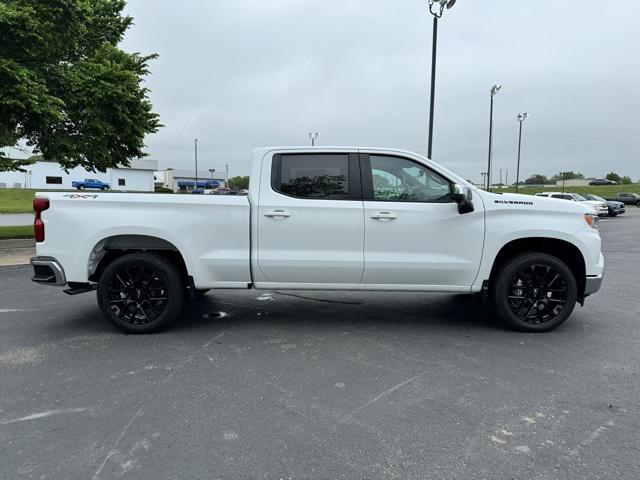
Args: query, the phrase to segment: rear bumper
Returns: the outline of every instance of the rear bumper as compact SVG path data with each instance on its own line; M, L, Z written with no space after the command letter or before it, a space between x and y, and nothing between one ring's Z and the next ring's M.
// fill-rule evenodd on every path
M603 279L602 275L597 276L592 276L586 277L585 285L584 296L585 297L594 293L600 290Z
M56 259L52 257L37 256L31 258L30 263L34 269L34 274L32 277L32 281L42 284L56 286L63 286L67 284L64 269Z

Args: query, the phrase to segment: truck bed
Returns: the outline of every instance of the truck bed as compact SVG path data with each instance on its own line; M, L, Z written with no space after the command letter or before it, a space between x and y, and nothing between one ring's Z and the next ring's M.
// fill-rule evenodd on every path
M175 247L182 255L188 271L193 273L196 288L243 288L251 281L249 261L250 257L250 204L247 196L165 194L94 193L37 192L36 197L49 199L50 207L41 214L45 225L45 241L37 245L38 256L49 256L57 258L64 267L68 282L87 282L91 266L91 259L96 257L103 245L98 245L104 239L126 238L130 245L135 245L136 237L142 236L160 239Z

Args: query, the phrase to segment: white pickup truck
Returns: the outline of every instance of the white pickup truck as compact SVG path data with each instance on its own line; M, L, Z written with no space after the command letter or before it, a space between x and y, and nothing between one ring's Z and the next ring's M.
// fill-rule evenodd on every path
M65 292L74 294L97 289L98 304L106 318L127 333L153 332L177 317L185 300L210 289L280 289L442 292L464 294L484 293L504 321L515 329L534 332L550 330L565 321L578 303L600 288L604 265L596 216L592 209L579 203L524 195L487 193L428 159L410 152L384 149L335 148L264 148L255 150L248 196L101 193L37 193L34 201L37 256L32 259L35 282L70 287Z

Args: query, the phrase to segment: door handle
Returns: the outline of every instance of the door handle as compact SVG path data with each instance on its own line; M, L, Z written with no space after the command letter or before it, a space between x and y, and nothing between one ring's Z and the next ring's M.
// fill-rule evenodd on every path
M393 220L397 218L398 217L394 214L390 212L382 211L384 212L375 213L370 215L370 218L378 220Z
M268 212L267 212L263 215L267 217L278 218L286 218L291 216L292 215L288 212L284 210L276 210Z

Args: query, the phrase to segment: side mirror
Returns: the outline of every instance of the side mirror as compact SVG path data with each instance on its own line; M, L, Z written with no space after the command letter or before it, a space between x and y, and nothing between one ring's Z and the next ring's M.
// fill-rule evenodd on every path
M467 187L463 185L458 184L454 184L452 196L454 201L458 204L458 210L460 214L470 213L474 211L473 198L472 191Z

